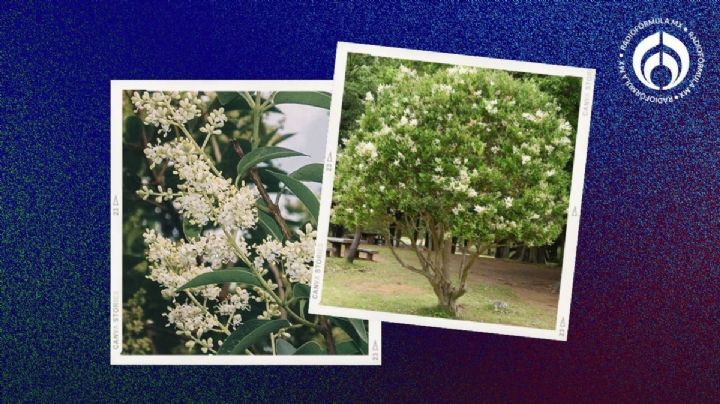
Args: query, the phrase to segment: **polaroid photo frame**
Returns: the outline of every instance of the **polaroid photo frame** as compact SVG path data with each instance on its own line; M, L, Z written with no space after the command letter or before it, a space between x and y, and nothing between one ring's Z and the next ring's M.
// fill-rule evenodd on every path
M111 364L116 365L381 365L381 326L379 321L369 320L367 328L368 354L346 355L223 355L179 354L155 355L151 354L131 355L122 353L123 341L123 217L122 213L123 171L123 91L128 90L167 91L210 91L217 92L248 91L273 92L277 91L296 92L309 91L331 93L333 86L331 81L157 81L135 80L112 80L111 85L111 186L110 206L111 226L111 249L110 344ZM320 139L321 148L325 139Z
M339 42L337 49L334 76L334 88L330 117L324 181L322 189L317 251L313 276L310 313L374 319L388 322L546 339L562 341L567 341L573 279L582 197L595 74L595 69L552 65L538 63L451 54ZM435 63L556 76L573 76L582 80L579 104L579 112L573 156L573 162L566 232L557 305L557 313L554 328L547 329L505 324L480 322L369 310L355 307L341 307L327 303L323 300L324 282L327 266L323 262L329 230L343 99L345 88L347 58L350 53L386 58Z

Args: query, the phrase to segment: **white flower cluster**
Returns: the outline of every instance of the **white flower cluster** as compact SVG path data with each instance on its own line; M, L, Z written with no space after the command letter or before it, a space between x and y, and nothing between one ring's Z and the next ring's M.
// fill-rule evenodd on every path
M528 113L527 112L522 114L522 117L529 121L534 122L539 122L543 120L549 115L547 111L537 110L534 114Z
M146 147L145 152L146 156L154 165L167 159L174 168L173 173L177 174L182 181L177 192L167 191L153 194L146 186L138 193L144 198L154 195L160 200L173 200L180 212L184 214L192 224L203 226L210 222L221 225L226 231L233 232L239 229L254 227L257 221L257 210L254 204L258 198L258 193L256 189L245 186L238 188L232 185L231 181L216 174L212 171L210 163L206 161L192 140L183 139Z
M433 84L432 89L433 93L441 92L447 95L454 93L454 89L451 85L445 84Z
M471 198L477 196L477 191L470 187L471 183L472 177L476 175L476 171L472 173L472 176L465 167L460 167L459 172L457 177L444 179L447 183L448 188L454 192L465 193Z
M233 263L238 259L231 249L224 233L218 232L210 232L189 242L181 241L176 242L159 235L155 230L149 229L144 234L150 271L148 278L158 283L163 288L161 292L166 298L171 299L173 304L165 315L168 321L167 326L173 325L179 334L191 338L187 345L191 349L196 343L200 345L202 351L206 352L213 347L212 339L201 339L204 334L209 331L229 333L230 329L241 323L242 317L239 311L250 309L249 301L251 297L247 290L237 287L230 291L223 301L220 297L222 289L215 285L211 285L192 288L186 291L191 299L182 303L177 300L179 293L177 289L199 275L216 270L225 265ZM212 310L211 302L218 302ZM221 318L225 318L226 326L222 323Z
M402 64L399 68L398 75L399 78L410 77L417 77L417 71L411 68L409 68L403 65Z
M177 92L166 93L160 92L154 92L151 94L145 91L141 96L138 92L134 92L131 98L131 101L135 107L135 112L143 111L146 113L144 122L160 128L160 132L164 133L168 133L172 124L181 125L203 114L199 107L202 103L196 92L187 92L183 93Z
M224 112L224 107L213 111L207 116L206 123L203 128L200 128L200 131L209 135L213 134L217 135L221 134L220 128L222 128L227 120L227 118Z
M249 246L244 237L245 230L254 227L258 220L257 201L259 193L256 187L236 186L222 175L183 126L186 121L199 114L194 98L161 93L132 96L137 111L143 110L147 113L146 124L160 125L165 133L172 125L179 125L186 136L146 146L145 154L152 168L164 162L180 180L176 190L159 187L153 191L146 185L137 193L145 199L152 198L158 202L170 201L189 223L199 226L213 225L214 229L204 231L202 235L184 240L174 241L159 234L153 229L146 230L144 237L147 248L146 255L149 266L149 278L161 286L163 296L173 302L165 314L169 326L174 326L178 334L188 337L186 346L191 349L198 346L202 352L216 353L215 346L223 343L206 337L209 332L229 335L243 320L241 311L250 310L250 301L264 302L266 309L258 318L270 319L281 315L281 307L274 292L279 286L271 280L263 278L268 272L264 265L283 265L282 279L309 285L315 242L315 233L310 225L293 241L289 240L283 243L270 237L260 244ZM262 284L249 291L231 283L222 288L218 285L208 285L177 291L183 286L198 276L235 263L240 258L260 279ZM207 114L206 125L199 130L208 134L217 134L228 118L220 108ZM254 252L256 256L254 263L248 259ZM368 154L376 153L372 144Z
M372 142L361 142L357 144L357 152L360 156L367 157L373 159L377 159L378 155L376 147Z
M490 114L498 114L498 110L497 106L498 102L497 98L492 100L483 100L485 107L486 111Z
M286 272L291 282L298 282L304 284L309 284L311 279L312 269L310 265L313 260L316 233L309 223L306 226L305 231L297 230L298 241L286 241L284 246L278 241L274 239L268 238L261 244L255 246L255 251L257 255L255 259L255 265L260 267L266 262L271 264L275 264L282 261Z
M211 233L197 238L189 242L181 241L175 242L160 235L154 229L148 229L144 234L145 243L148 247L147 256L151 269L149 278L157 282L165 288L162 292L165 297L177 297L177 289L198 275L218 269L223 265L235 262L236 256L230 248L226 236L222 233ZM220 293L220 289L214 285L198 289L202 296L214 301Z
M452 76L475 73L477 70L477 68L473 67L459 65L455 65L447 69L447 73Z

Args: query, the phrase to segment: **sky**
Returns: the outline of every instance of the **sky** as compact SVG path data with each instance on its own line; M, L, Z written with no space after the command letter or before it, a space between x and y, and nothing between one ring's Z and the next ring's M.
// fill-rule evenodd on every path
M273 160L276 166L290 173L307 164L323 162L326 147L329 118L329 111L321 108L296 104L284 104L277 107L282 111L284 115L276 114L267 114L265 123L276 125L280 119L285 118L284 126L279 132L283 134L296 133L296 135L277 145L306 154L307 156L292 157ZM305 185L319 196L321 184L305 182ZM288 196L283 196L279 205L282 209Z

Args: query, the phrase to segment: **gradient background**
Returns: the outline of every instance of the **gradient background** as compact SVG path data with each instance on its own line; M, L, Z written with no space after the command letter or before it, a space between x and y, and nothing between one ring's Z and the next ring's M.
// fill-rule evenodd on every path
M266 6L252 3L194 4L40 5L3 3L0 13L0 292L1 390L5 399L105 400L232 400L269 397L365 401L402 398L423 401L456 399L528 401L532 400L717 399L720 386L719 332L720 212L720 14L716 4L697 5L638 3L631 5L473 5L351 3ZM383 367L110 367L109 362L109 146L110 116L109 97L110 79L332 79L335 45L338 40L595 68L597 74L568 343L389 324L383 326ZM650 16L681 19L698 34L705 50L706 68L696 93L680 102L660 106L640 101L621 85L616 66L618 47L629 29Z

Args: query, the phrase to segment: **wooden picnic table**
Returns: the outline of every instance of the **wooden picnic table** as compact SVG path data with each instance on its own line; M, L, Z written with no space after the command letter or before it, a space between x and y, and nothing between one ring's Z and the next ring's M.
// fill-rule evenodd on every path
M348 238L327 237L327 241L331 244L332 248L332 255L336 257L341 257L342 255L341 251L343 245L346 245L346 251L352 243L354 239Z
M342 246L345 245L346 255L353 240L352 238L346 238L328 237L326 241L331 244L332 248L331 254L336 257L342 257ZM372 261L374 256L378 251L360 247L356 253L356 258L359 258L360 251L366 255L365 259Z

